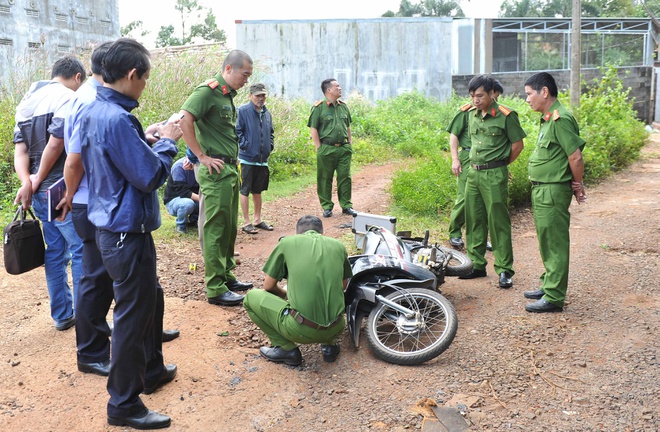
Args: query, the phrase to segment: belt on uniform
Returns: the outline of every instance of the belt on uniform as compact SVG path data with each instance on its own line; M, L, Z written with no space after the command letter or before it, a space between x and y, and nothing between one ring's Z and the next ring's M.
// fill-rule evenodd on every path
M217 155L212 155L212 154L208 156L215 159L219 159L226 163L234 165L237 165L238 163L238 159L234 158L231 158L227 156Z
M471 147L462 147L462 150L465 151L470 151L471 149Z
M565 184L570 182L566 181L568 182L541 182L530 180L532 185L534 186L550 184Z
M471 167L476 170L485 170L505 166L508 164L508 160L498 160L500 161L487 162L489 163L481 164L471 164Z
M288 309L290 315L300 324L307 326L316 330L325 330L333 327L340 322L342 315L340 314L333 322L326 326L320 325L302 316L300 313L293 309Z
M325 142L321 142L322 144L327 145L333 146L337 147L342 146L346 144L348 144L348 142L335 143Z

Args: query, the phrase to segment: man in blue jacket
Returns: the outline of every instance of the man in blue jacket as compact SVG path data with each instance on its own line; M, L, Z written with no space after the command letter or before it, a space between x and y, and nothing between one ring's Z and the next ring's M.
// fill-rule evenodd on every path
M158 126L160 139L151 147L147 142L141 123L129 112L136 107L150 73L149 51L133 39L121 38L112 44L104 57L102 75L106 86L98 88L96 100L83 107L80 112L81 155L85 171L88 175L88 218L97 229L96 240L105 268L112 279L115 303L111 351L112 360L107 386L110 397L107 407L107 420L110 425L129 426L138 429L152 429L168 427L171 421L169 417L147 409L139 395L153 393L160 386L174 379L177 369L175 365L164 365L158 343L162 335L162 290L156 277L156 253L151 232L157 229L161 223L157 189L167 180L172 162L177 153L176 141L183 135L177 121Z
M240 202L244 220L243 231L249 234L256 234L259 229L272 231L273 227L261 219L262 202L261 193L268 189L269 177L268 159L274 147L274 133L271 115L265 105L267 94L265 85L261 83L256 83L250 86L249 93L250 102L239 107L236 131L239 141L239 157L241 172ZM254 224L250 221L249 212L249 196L252 192L254 207Z

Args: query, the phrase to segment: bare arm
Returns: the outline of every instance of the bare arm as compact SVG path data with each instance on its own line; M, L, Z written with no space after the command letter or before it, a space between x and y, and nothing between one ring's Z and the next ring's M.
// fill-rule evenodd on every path
M458 176L462 172L462 168L458 154L459 140L458 136L454 135L455 134L450 134L450 148L452 160L452 171L455 176Z
M53 167L64 150L64 142L63 138L57 138L51 135L47 144L43 151L38 171L32 178L32 192L35 194L41 184Z
M573 177L573 178L571 183L574 195L578 204L586 202L586 193L583 184L584 164L582 154L580 149L578 149L570 155L568 159L569 164Z
M287 292L283 288L279 287L277 283L279 281L267 275L265 277L263 286L265 290L282 298L282 299L286 299Z
M347 129L347 139L348 143L352 144L352 134L350 126Z
M318 150L321 144L319 134L317 129L313 127L310 127L310 133L315 146L317 150Z
M74 195L77 191L84 173L84 167L82 163L81 155L78 153L71 153L67 155L64 168L64 177L66 188L65 202L58 204L58 208L62 208L62 221L72 207L72 200Z
M513 163L518 157L522 151L524 147L524 145L523 140L520 140L513 143L512 146L510 155L509 164Z
M30 164L29 155L26 144L23 142L19 142L15 144L14 159L14 167L21 184L16 196L14 203L15 204L21 203L24 211L31 207L32 189L29 168Z
M212 174L214 169L218 174L224 167L224 162L221 160L212 158L204 154L196 138L194 123L196 119L192 114L185 110L181 110L180 113L184 115L179 124L183 133L183 138L187 145L192 151L194 155L198 158L200 163L208 168L210 174Z

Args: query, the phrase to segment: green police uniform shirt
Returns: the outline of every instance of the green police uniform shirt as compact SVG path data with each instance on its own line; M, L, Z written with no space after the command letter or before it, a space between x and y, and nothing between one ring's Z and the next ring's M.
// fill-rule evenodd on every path
M181 108L188 111L196 118L195 127L196 137L204 154L209 155L237 158L238 154L238 139L235 129L237 117L237 112L233 101L236 91L229 88L222 76L219 72L213 79L196 87Z
M321 142L330 144L343 143L348 143L348 129L352 121L350 111L347 105L339 100L334 104L325 98L324 100L318 102L312 107L307 126L317 129L319 136Z
M462 165L469 162L469 152L471 145L471 138L468 129L469 111L472 107L472 103L467 103L462 106L445 130L451 134L455 135L459 141L459 146L463 149L459 153L459 159Z
M469 111L469 131L471 140L470 163L475 164L483 164L496 161L509 160L512 143L522 140L526 135L519 122L518 113L494 101L486 115L482 116L481 110L474 108Z
M586 141L579 136L579 127L574 117L559 101L555 101L547 113L542 116L540 121L541 125L538 140L535 148L529 158L528 165L529 178L533 181L545 183L559 183L568 182L573 178L567 158L578 149L582 149Z
M311 230L302 234L286 237L281 240L273 251L263 268L264 273L277 280L287 279L287 296L291 308L299 312L306 318L311 320L320 325L327 325L333 322L344 310L343 280L351 277L352 273L345 246L339 241Z

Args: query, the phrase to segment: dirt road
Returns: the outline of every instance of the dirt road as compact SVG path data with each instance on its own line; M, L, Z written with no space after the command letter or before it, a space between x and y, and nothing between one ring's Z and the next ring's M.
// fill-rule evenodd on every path
M465 281L450 278L441 289L457 308L460 329L451 347L436 360L417 367L394 366L375 359L365 345L355 350L345 333L341 341L342 352L336 364L323 363L318 346L301 347L306 361L297 369L269 363L258 357L258 347L267 342L249 320L242 308L221 308L204 302L203 269L195 238L186 236L179 247L159 245L159 270L166 293L165 328L180 328L182 337L164 346L165 360L180 366L177 379L143 400L149 407L173 417L172 431L381 431L433 430L416 405L428 397L441 405L459 406L475 430L560 431L660 431L660 370L658 357L660 254L660 135L655 135L639 164L588 190L588 204L572 208L572 264L567 306L562 314L533 315L525 312L522 292L536 287L542 269L530 210L522 210L513 215L515 266L514 289L499 290L490 255L489 278ZM9 276L0 270L0 386L0 431L93 431L120 430L106 425L105 409L108 396L103 378L77 372L74 330L55 332L51 321L43 271L39 269L21 276ZM266 204L263 216L277 227L272 233L238 234L242 263L238 268L239 278L261 284L260 268L279 236L292 233L295 220L305 213L320 214L314 190ZM392 166L367 167L354 177L355 208L380 215L388 209L385 189ZM348 216L337 216L325 221L327 234L340 237L351 231L338 227L351 221ZM189 270L190 263L197 263L197 271Z

